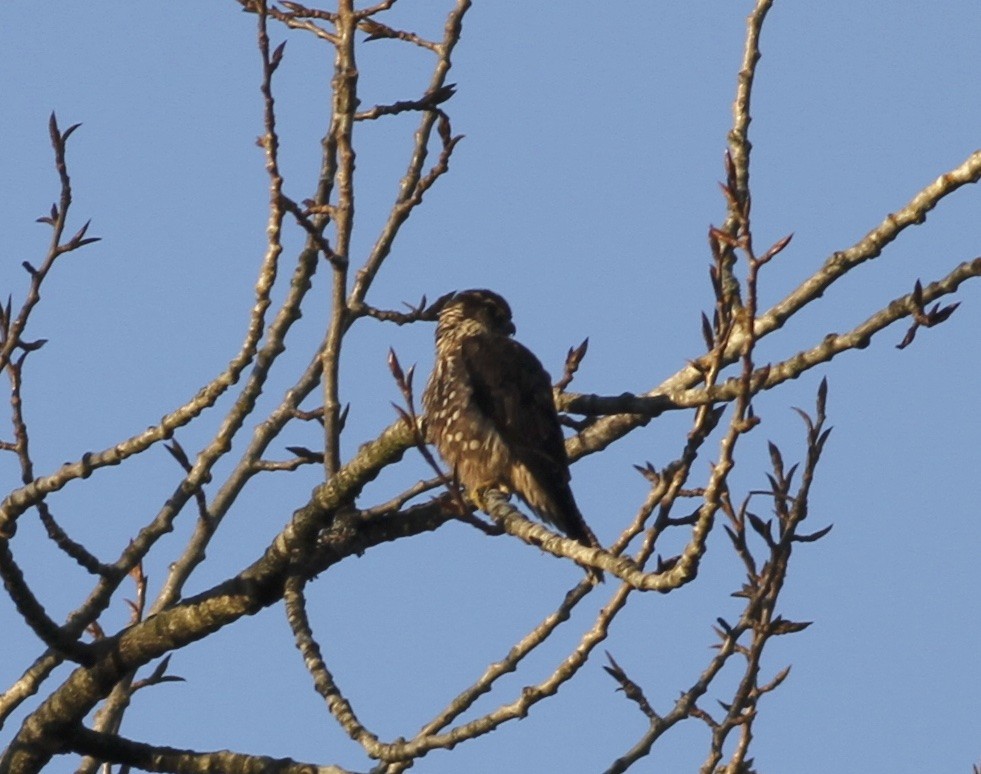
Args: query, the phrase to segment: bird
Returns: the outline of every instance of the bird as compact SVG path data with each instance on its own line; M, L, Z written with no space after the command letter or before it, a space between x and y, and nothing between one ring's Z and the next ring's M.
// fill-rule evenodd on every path
M454 292L439 306L435 364L423 396L428 438L474 501L480 506L483 493L491 488L517 494L537 516L584 546L597 548L601 545L583 518L571 490L569 463L548 372L530 350L512 337L516 331L508 301L496 293L482 288ZM602 575L591 569L594 577Z

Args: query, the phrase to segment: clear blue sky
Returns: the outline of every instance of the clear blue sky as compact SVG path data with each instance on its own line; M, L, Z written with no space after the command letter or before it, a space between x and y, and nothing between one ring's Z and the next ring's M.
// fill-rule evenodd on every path
M724 217L718 187L749 2L575 2L475 3L449 79L460 86L448 109L463 140L445 177L407 228L369 300L381 308L463 287L492 286L511 300L520 336L555 373L568 347L589 336L591 349L574 387L609 394L650 389L700 353L699 314L711 309L706 228ZM232 3L7 3L0 4L0 203L0 294L21 298L27 281L20 262L41 260L49 232L35 221L58 195L45 122L54 108L62 125L84 123L69 145L76 225L91 217L102 242L64 260L51 278L29 335L50 341L29 363L26 397L39 473L137 432L188 398L223 368L241 342L264 243L266 182L255 137L262 133L253 19ZM981 759L980 477L978 383L981 285L966 285L955 316L900 353L901 326L756 402L764 423L744 445L732 483L743 491L765 487L766 439L780 443L788 460L801 453L802 426L791 406L811 407L820 377L829 377L832 435L811 499L812 526L836 525L828 538L796 554L781 612L815 624L774 644L765 668L794 667L787 683L762 703L753 752L761 772L966 772ZM762 278L764 307L980 146L981 6L972 0L933 3L778 2L765 27L752 126L754 219L758 245L795 232L794 242ZM365 723L386 738L407 736L553 608L577 572L532 550L452 524L439 532L380 548L330 571L309 591L326 659ZM171 670L189 680L141 692L125 719L124 734L153 743L281 755L366 769L365 760L320 708L278 606L175 655ZM434 753L416 765L419 772L598 771L637 740L645 724L595 662L556 701L452 754ZM893 298L980 253L981 190L959 190L916 228L766 342L760 356L777 360L856 324ZM729 595L741 583L722 532L713 539L699 582L667 597L649 595L618 621L606 646L663 711L709 659L714 618L737 610ZM127 471L110 470L51 499L66 528L110 558L159 507L179 475L161 448ZM602 541L612 541L643 499L647 486L630 465L669 462L682 447L687 417L669 417L574 469L574 486L583 511ZM327 107L327 50L292 33L279 83L287 188L299 200L310 194ZM388 346L428 371L432 329L368 325L351 338L343 394L352 404L346 453L391 421L397 394L384 365ZM311 471L265 484L237 506L189 593L206 588L252 561L317 482ZM407 139L387 126L363 126L354 261L368 248L405 165ZM425 69L384 40L363 49L361 87L365 103L411 98L423 90ZM82 599L84 579L45 548L30 548L26 523L15 547L53 615L63 616ZM706 730L691 720L636 771L695 771L704 758ZM14 681L38 651L5 598L0 603L0 685ZM484 710L545 675L592 620L587 610L568 625L562 641L477 707ZM429 12L421 33L440 30L443 3L397 4L398 20ZM365 495L380 500L425 472L409 464L399 480L385 478ZM299 335L301 346L319 337L324 321L310 310ZM5 492L18 478L11 456L0 459ZM190 451L207 438L204 428L177 435ZM171 556L147 570L155 593ZM107 631L126 619L121 603L105 617ZM289 382L284 373L267 394L271 405ZM0 733L5 744L24 716L20 711ZM166 545L173 552L190 527L185 521ZM298 431L288 443L315 444Z

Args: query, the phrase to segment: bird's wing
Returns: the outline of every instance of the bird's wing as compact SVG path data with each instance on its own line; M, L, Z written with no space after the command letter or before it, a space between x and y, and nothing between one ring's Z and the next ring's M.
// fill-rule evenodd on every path
M517 458L532 470L568 482L568 465L563 436L554 404L550 377L534 354L517 341L503 336L479 336L466 339L461 348L462 361L473 389L473 399L477 407L491 422Z
M533 353L514 340L503 336L478 336L462 342L461 357L471 385L473 402L492 424L507 445L512 458L531 474L535 484L529 487L515 480L517 492L539 516L584 545L598 547L599 543L580 513L569 484L570 476L564 439L553 399L550 377Z

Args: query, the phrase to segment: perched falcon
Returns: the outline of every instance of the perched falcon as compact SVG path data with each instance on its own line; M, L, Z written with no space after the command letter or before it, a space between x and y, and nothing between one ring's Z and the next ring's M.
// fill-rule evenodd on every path
M548 374L533 353L511 337L515 330L509 305L502 297L488 290L466 290L452 295L440 309L436 338L436 363L423 397L429 438L461 483L477 500L485 489L494 488L516 493L539 517L586 546L599 547L599 543L583 519L571 492L568 460Z

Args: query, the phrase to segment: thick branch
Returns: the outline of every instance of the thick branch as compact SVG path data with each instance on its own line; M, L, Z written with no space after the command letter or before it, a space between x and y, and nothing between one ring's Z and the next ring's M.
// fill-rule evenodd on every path
M68 749L104 761L123 764L152 772L172 772L182 774L211 774L216 771L225 774L350 774L338 766L319 766L307 763L300 763L288 758L277 758L233 752L228 750L209 752L150 745L80 727L72 732L67 745Z
M964 185L977 182L981 177L981 151L976 151L962 164L939 178L917 194L900 210L890 215L878 226L852 247L832 255L822 267L796 289L756 319L754 336L758 341L781 327L784 322L805 306L821 297L830 285L856 266L881 254L884 248L909 226L921 223L938 202ZM648 417L625 414L607 417L596 422L570 441L569 450L573 457L598 452L647 421ZM693 388L704 380L699 366L690 365L671 376L646 395L672 395ZM731 364L737 360L748 338L745 330L737 329L732 332L724 352L724 364Z

